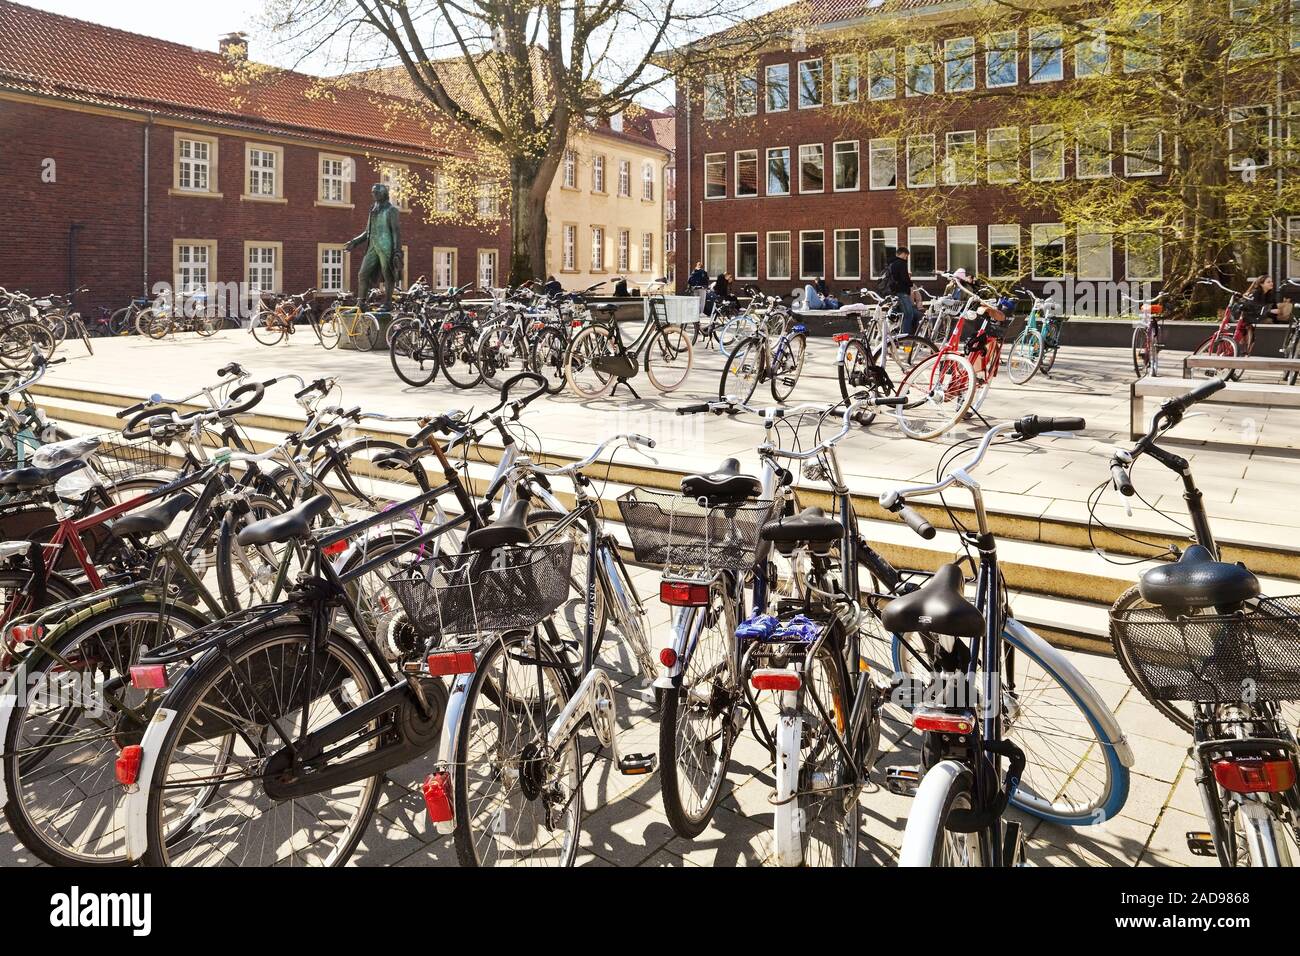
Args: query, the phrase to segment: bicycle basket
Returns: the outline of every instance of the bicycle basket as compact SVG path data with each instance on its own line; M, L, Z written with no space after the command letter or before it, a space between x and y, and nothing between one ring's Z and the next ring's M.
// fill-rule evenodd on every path
M774 502L767 499L710 507L702 506L697 499L669 493L634 489L617 499L637 562L680 569L743 570L752 565L762 526L772 517Z
M423 637L467 635L531 628L553 614L569 596L574 542L570 539L546 545L504 548L490 552L474 551L406 566L388 577L388 585L406 614L411 626Z
M1132 661L1140 689L1151 699L1216 703L1261 700L1300 700L1300 596L1260 599L1256 605L1231 614L1151 607L1135 608L1111 617L1112 634Z
M113 482L168 469L168 453L163 447L151 441L128 441L118 437L104 436L91 462L93 468L107 480Z

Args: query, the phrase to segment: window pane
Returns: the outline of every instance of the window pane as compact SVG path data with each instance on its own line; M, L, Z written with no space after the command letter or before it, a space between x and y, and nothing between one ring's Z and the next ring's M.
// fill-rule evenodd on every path
M767 275L769 279L791 279L790 242L790 234L786 232L767 233Z
M768 149L767 195L784 195L790 193L790 152L788 147Z
M789 64L779 64L766 67L765 74L766 112L778 112L788 110L790 101L789 88Z
M1085 25L1091 28L1090 34L1075 44L1075 72L1077 77L1085 77L1101 75L1107 72L1109 64L1109 49L1103 21L1099 20L1085 21Z
M988 169L987 174L989 183L1007 183L1019 181L1019 131L1015 128L998 128L989 130L987 136Z
M1134 19L1131 31L1136 40L1125 45L1123 55L1125 72L1136 72L1156 69L1160 65L1161 18L1158 13L1144 12ZM1295 22L1293 14L1293 48L1294 50ZM1297 0L1292 0L1293 11Z
M800 145L800 192L819 192L824 190L824 147L820 144Z
M1032 228L1032 270L1035 278L1059 278L1065 275L1065 227L1061 224L1035 224Z
M1029 78L1031 82L1045 82L1063 79L1063 36L1060 28L1039 27L1029 29Z
M937 266L936 243L936 229L932 227L911 227L908 231L908 246L910 254L909 269L913 276L922 277L933 277L936 273Z
M800 61L799 66L799 107L804 108L822 105L822 60Z
M871 230L871 278L878 278L883 275L887 261L894 256L897 246L897 228L876 228Z
M704 90L704 119L715 119L725 117L726 113L726 81L724 76L720 74L713 74L705 77Z
M991 278L1005 279L1021 277L1019 241L1019 227L1014 225L990 225L989 230L989 273Z
M840 279L860 279L860 231L856 229L850 230L836 230L835 235L835 276Z
M725 234L705 235L704 246L704 268L712 278L726 271L726 248L727 238Z
M1004 31L992 34L989 38L986 53L986 85L990 87L1014 86L1018 81L1018 31Z
M892 139L872 140L869 147L870 171L870 189L892 189L896 187L897 171L897 150L896 141Z
M925 187L935 185L935 144L933 135L908 137L907 145L908 185L912 187Z
M735 278L740 279L758 279L758 236L754 233L736 234L736 261Z
M893 99L896 94L896 57L894 49L881 49L869 53L869 73L870 99Z
M1162 280L1162 244L1158 233L1141 233L1131 235L1126 238L1126 252L1127 258L1126 271L1128 280ZM1293 243L1288 258L1288 276L1300 275L1300 271L1295 270L1297 250ZM1289 229L1292 243L1296 239L1296 231Z
M973 275L978 273L978 231L976 226L950 226L947 230L948 252L947 271L951 272L959 268L965 268L968 274Z
M1031 179L1038 181L1060 180L1064 178L1064 138L1060 125L1043 125L1030 127L1030 143Z
M945 41L945 91L949 92L973 90L975 86L975 46L973 38L967 37Z
M706 154L705 161L705 198L721 198L726 196L726 154L722 153Z
M935 76L934 51L931 44L908 46L906 53L906 87L907 95L928 95L935 93Z
M809 279L825 277L824 244L824 235L820 232L806 232L800 234L801 277Z
M945 169L945 182L951 185L959 185L974 184L977 180L976 164L977 160L976 135L975 131L947 133L946 142Z
M747 150L736 152L736 182L735 195L740 196L754 196L758 195L757 178L757 150Z
M833 75L833 102L839 104L856 102L858 98L859 74L859 62L857 56L852 54L833 57L832 61Z
M1113 237L1109 232L1101 231L1095 227L1080 225L1077 235L1077 278L1085 280L1111 280L1113 271Z
M1110 130L1106 127L1083 128L1079 131L1076 155L1076 176L1081 179L1101 178L1108 177L1112 172Z
M1162 135L1160 130L1152 124L1131 127L1125 130L1125 176L1158 175L1162 170Z
M854 190L859 188L859 144L855 142L842 142L834 144L834 189L839 190Z
M736 111L738 115L746 116L753 115L757 112L758 81L755 75L745 75L737 78L736 97Z

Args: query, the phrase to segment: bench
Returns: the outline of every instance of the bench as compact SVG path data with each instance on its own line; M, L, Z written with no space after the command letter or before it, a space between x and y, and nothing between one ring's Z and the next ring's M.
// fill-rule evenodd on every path
M1130 439L1135 441L1145 434L1149 426L1144 407L1146 398L1166 399L1180 396L1205 383L1206 379L1174 378L1155 378L1147 376L1131 384L1130 405ZM1300 408L1300 389L1274 384L1228 382L1225 388L1206 399L1206 403Z
M1278 357L1250 356L1232 356L1194 355L1183 358L1183 377L1188 378L1190 369L1214 369L1234 371L1252 371L1300 372L1300 359L1294 359Z

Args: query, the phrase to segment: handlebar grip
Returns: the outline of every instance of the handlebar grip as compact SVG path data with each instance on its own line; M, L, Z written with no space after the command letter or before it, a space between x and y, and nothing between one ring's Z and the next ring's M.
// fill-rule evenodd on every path
M676 409L676 414L680 416L704 413L711 410L711 406L707 403L697 404L698 405L683 406Z
M656 441L644 435L634 433L628 436L628 441L634 444L643 446L652 449L656 447Z
M406 445L411 448L416 448L425 444L429 438L437 432L440 428L440 423L436 420L427 425L414 435L406 440Z
M231 393L226 402L217 410L224 418L248 411L259 403L264 396L265 388L261 382L253 382L242 386ZM241 396L248 395L249 397L241 401Z
M307 438L303 443L306 448L313 450L322 444L338 436L342 430L342 426L337 423Z
M180 414L176 409L169 406L157 406L147 405L122 426L123 437L130 440L142 439L148 436L153 422L158 419L163 419L167 422L171 422L173 417Z
M1195 404L1208 398L1225 388L1227 384L1226 378L1214 378L1192 390L1177 400L1182 403L1184 407Z
M1057 431L1080 431L1086 427L1086 421L1081 417L1051 417L1031 415L1026 416L1015 423L1015 429L1018 434L1028 438L1036 437L1046 432Z
M509 394L513 387L522 382L532 382L536 388L520 401L525 405L546 392L546 381L541 375L530 371L523 371L513 376L502 384L499 394L500 405L505 405L509 400Z
M915 533L925 540L931 540L935 538L937 533L932 524L916 511L906 505L902 505L899 510L900 517Z
M230 375L242 374L243 370L242 366L238 363L232 362L218 370L217 375L220 377L226 377Z
M135 413L151 406L152 402L140 402L129 407L119 410L116 414L116 418L123 419Z
M307 385L302 389L295 393L295 399L300 399L314 391L323 391L325 386L325 379L317 379Z
M1132 497L1135 493L1135 489L1132 483L1127 469L1121 464L1117 462L1113 462L1111 466L1112 481L1115 487L1120 493L1126 497Z

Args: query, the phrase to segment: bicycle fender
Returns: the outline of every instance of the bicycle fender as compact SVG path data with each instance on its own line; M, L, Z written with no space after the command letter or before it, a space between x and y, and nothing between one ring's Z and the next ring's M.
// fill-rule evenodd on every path
M150 783L154 774L157 758L168 730L177 715L175 710L160 708L153 717L142 739L143 756L136 785L128 791L124 804L126 823L126 849L128 861L136 862L143 858L148 848L147 815Z
M963 775L970 775L966 767L954 760L942 760L926 772L914 797L908 815L898 862L898 867L931 867L931 850L937 840L941 839L942 816L946 800L953 783Z

